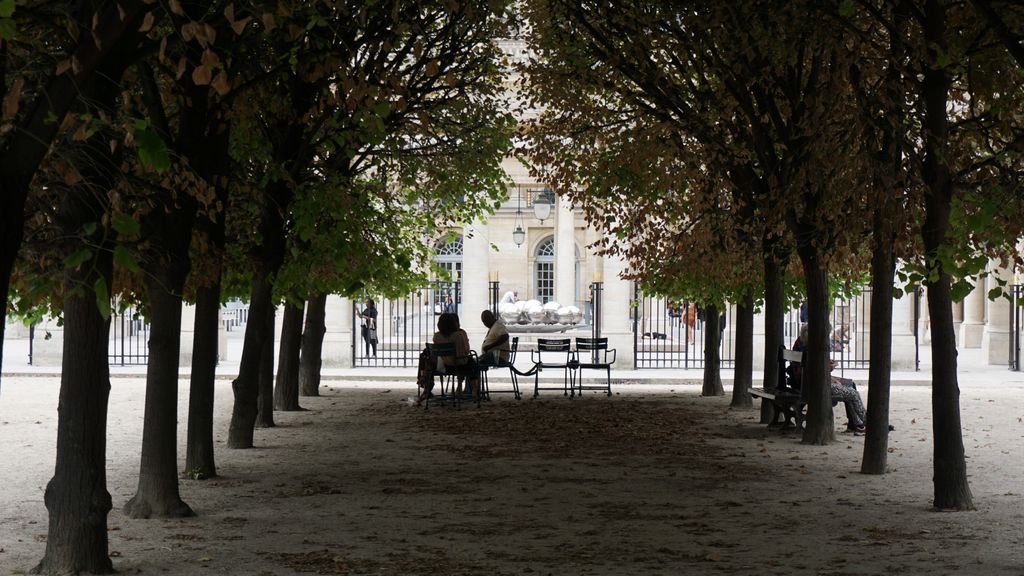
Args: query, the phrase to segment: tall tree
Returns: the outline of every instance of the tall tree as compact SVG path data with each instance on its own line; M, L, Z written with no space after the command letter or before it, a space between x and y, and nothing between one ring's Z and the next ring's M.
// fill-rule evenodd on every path
M272 200L274 226L265 226L258 252L272 250L282 258L257 264L257 274L271 280L260 289L271 296L276 285L282 294L297 282L300 261L309 265L308 253L315 252L316 238L334 237L344 250L334 248L323 253L331 258L315 261L315 269L327 269L337 285L308 288L299 294L330 291L355 294L373 283L393 291L417 277L411 262L425 260L426 250L417 234L447 224L452 218L493 208L493 195L501 182L498 166L508 135L508 117L498 109L499 77L493 38L502 27L503 2L490 7L394 1L372 6L356 3L331 5L333 27L319 27L319 15L307 30L309 42L302 46L318 57L303 57L301 74L284 73L279 89L261 96L263 117L260 130L286 136L269 138L262 151L271 169L264 171L278 180L268 182L264 190L281 192ZM235 393L229 447L251 447L256 403L255 357L264 336L255 334L256 325L249 323ZM287 130L305 126L298 143L290 142ZM287 250L294 238L310 246L308 250ZM306 201L311 198L323 199L318 216ZM341 184L327 195L325 183ZM338 181L329 176L337 171L346 176ZM308 123L294 123L294 117L308 117ZM387 282L388 278L404 278L403 283ZM258 299L251 298L251 315ZM309 277L310 265L300 275Z
M87 85L97 70L120 48L138 42L137 30L146 18L152 18L152 7L141 1L127 0L116 5L104 2L79 2L71 8L61 2L45 2L32 9L14 8L0 34L0 84L3 88L2 135L0 139L0 296L3 302L2 311L6 318L11 274L21 245L25 219L24 208L30 185L68 111L79 96L79 87ZM0 351L3 343L5 324L0 327Z

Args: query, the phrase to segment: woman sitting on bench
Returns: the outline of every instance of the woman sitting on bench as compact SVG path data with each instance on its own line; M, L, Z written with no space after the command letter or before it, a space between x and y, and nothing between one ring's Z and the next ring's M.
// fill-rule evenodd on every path
M864 434L866 430L865 423L865 408L860 395L853 380L832 375L831 380L831 398L834 405L840 401L844 403L848 419L847 426L847 431L857 435ZM835 369L837 364L835 360L830 360L830 372Z

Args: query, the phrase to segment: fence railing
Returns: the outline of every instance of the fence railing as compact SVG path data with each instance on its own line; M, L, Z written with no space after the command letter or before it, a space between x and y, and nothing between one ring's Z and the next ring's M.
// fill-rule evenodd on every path
M373 297L377 311L376 328L377 340L375 344L368 339L369 334L359 314L365 307L366 298L353 303L353 365L357 367L415 367L425 343L431 341L436 330L437 317L443 312L449 311L461 314L461 282L436 281L402 298L392 299Z
M149 324L135 307L129 307L123 311L113 313L111 317L110 338L108 361L110 365L144 365L148 363Z
M636 368L704 368L704 341L706 324L702 313L696 305L688 302L671 302L661 297L645 295L635 289L634 294L634 305L631 309L634 335L634 361ZM721 367L732 367L734 363L734 332L725 330L733 321L731 308L721 313L719 327L721 332L720 353Z
M640 368L704 368L704 344L706 322L700 309L687 302L672 302L660 297L647 296L636 290L631 311L634 329L635 367ZM830 353L840 369L864 369L870 365L870 288L865 288L849 299L835 299L830 315ZM728 329L734 322L732 305L721 316L720 327L722 334L720 354L722 367L733 367L735 359L735 331ZM790 310L785 314L783 327L785 347L791 347L798 336L801 324L807 321L805 313L798 307Z

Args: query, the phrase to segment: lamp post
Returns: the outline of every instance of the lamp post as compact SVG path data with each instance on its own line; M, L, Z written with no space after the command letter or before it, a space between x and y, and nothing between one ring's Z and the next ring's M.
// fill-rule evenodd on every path
M543 223L543 221L550 217L552 206L551 197L553 194L550 189L544 188L534 195L533 204L534 213L535 217Z
M523 218L521 208L521 188L517 187L517 208L515 220L515 227L513 231L513 240L517 247L521 246L525 242L526 234L523 228Z
M490 306L493 313L497 316L498 312L499 290L500 285L497 271L491 271L489 281Z

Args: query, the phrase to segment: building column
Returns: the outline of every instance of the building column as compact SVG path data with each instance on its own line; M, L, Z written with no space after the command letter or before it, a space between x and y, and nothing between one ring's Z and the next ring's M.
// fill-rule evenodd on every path
M993 300L983 299L986 306L985 315L986 322L984 326L981 345L983 357L991 365L1007 365L1009 361L1009 327L1010 303L1004 295ZM990 265L991 274L988 279L988 288L994 288L998 286L997 279L1005 281L1008 286L1013 280L1012 272L997 261L993 261Z
M905 292L900 298L893 299L892 318L892 326L891 369L896 370L915 370L918 350L914 335L915 316L914 309L915 295L913 291ZM923 294L920 303L922 314L927 305Z
M183 302L180 328L179 343L180 347L179 352L179 363L181 367L187 367L191 365L193 355L194 339L194 332L196 316L196 309L194 305L189 303Z
M227 328L223 320L223 308L221 307L217 311L218 319L218 361L223 362L227 361L228 357L228 347Z
M963 301L963 320L960 326L958 343L961 348L980 348L982 344L982 338L985 326L985 300L984 279L976 279L974 288Z
M613 368L631 370L635 368L634 359L634 341L630 316L630 305L632 297L632 284L620 276L627 267L627 263L618 257L606 256L602 260L602 268L597 268L595 281L603 281L603 289L601 307L601 335L608 338L609 348L616 350L616 361Z
M328 295L325 310L325 320L326 330L322 350L322 362L325 367L346 368L353 368L353 333L355 325L355 314L352 300L334 295Z
M463 229L463 275L461 279L462 300L458 310L461 327L467 332L471 349L478 350L486 331L480 320L481 311L489 308L489 288L490 268L489 264L490 248L489 227L480 220L476 220L470 225Z
M576 280L575 276L576 254L574 235L574 221L575 215L570 201L562 195L557 195L555 221L555 300L562 306L578 305L575 296L575 290Z
M960 329L963 323L964 317L964 301L953 302L953 318L954 336L956 340L958 348L960 347Z
M753 350L752 365L756 378L758 370L763 372L765 364L764 351L766 334L765 330L766 316L764 311L764 307L762 304L754 314L753 323Z

